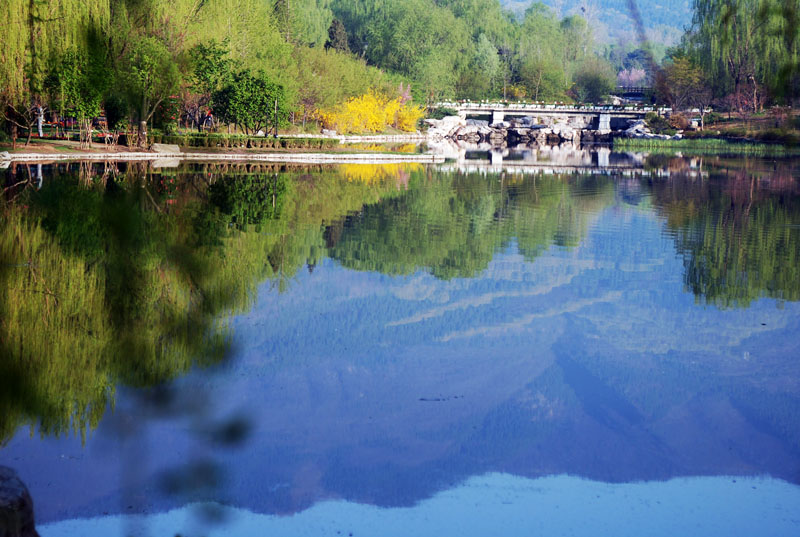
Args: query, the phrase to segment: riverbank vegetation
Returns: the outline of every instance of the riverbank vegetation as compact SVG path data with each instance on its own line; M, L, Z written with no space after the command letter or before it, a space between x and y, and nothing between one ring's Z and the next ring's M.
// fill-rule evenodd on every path
M654 87L648 98L698 115L702 127L708 106L746 118L774 105L792 106L800 95L800 77L798 73L800 0L692 0L693 23L676 47L643 38L657 35L641 31L639 41L614 44L598 42L596 13L557 10L536 2L512 14L497 0L67 0L58 2L6 1L0 8L0 16L6 23L0 43L0 106L3 137L61 136L66 128L79 131L81 144L92 144L91 129L127 134L128 141L144 146L147 129L170 135L181 129L264 135L283 130L318 132L323 126L349 132L371 132L389 128L405 131L417 130L420 110L444 99L524 99L538 101L595 102L606 100L616 84ZM794 130L792 109L773 122L773 128Z
M719 115L713 129L715 135L728 138L745 137L754 140L791 142L800 136L793 108L800 97L800 55L800 0L693 0L693 22L679 45L669 50L663 64L653 72L656 99L671 106L676 113L693 109L702 129L706 125L705 111L711 107L724 113L730 124L720 129Z
M534 5L518 18L503 10L497 0L436 1L432 0L228 0L108 0L45 2L9 0L0 9L7 30L1 38L0 98L5 136L61 135L66 127L80 130L87 145L91 128L131 133L157 128L167 135L178 129L207 129L248 134L275 132L275 128L318 131L322 125L357 132L379 129L381 123L402 130L416 130L419 108L444 98L523 98L555 100L598 98L613 86L613 68L597 54L591 31L584 19L575 15L560 18L542 4ZM361 110L376 103L383 105L382 110ZM362 120L383 115L387 121Z
M669 153L684 152L691 154L732 154L762 156L772 155L776 156L795 155L800 155L800 148L777 144L756 143L748 141L732 141L728 139L714 138L686 138L678 140L672 139L622 138L615 139L613 143L614 149L620 151L630 150L634 151L663 152Z

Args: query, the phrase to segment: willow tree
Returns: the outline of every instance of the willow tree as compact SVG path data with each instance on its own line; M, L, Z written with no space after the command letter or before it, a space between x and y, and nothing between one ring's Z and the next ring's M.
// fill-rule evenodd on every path
M71 48L85 52L90 45L90 36L104 31L108 24L109 16L109 0L4 0L0 5L0 19L2 23L0 54L0 112L5 118L26 129L30 137L35 114L40 118L46 103L43 97L46 76L50 70L52 60Z
M778 96L786 98L791 102L800 95L800 0L773 0L764 6L759 14L760 18L771 20L770 29L775 37L782 42L783 52L781 60L777 67L777 75L773 81L773 92Z
M91 29L103 29L107 27L109 16L109 0L4 0L0 5L0 18L3 22L2 43L0 50L0 88L7 97L21 97L31 90L39 90L48 69L48 60L72 47L84 49L89 45L88 40Z
M756 111L761 104L760 87L765 85L774 87L781 68L793 54L783 36L784 30L790 23L791 11L796 17L798 0L694 0L694 26L697 51L704 66L718 83L717 93L731 93L737 107L741 109L748 103Z
M91 53L83 52L73 48L67 51L53 62L52 73L48 78L51 96L50 103L59 103L63 111L68 111L78 119L80 128L80 147L91 146L92 139L91 130L92 119L100 114L102 101L109 86L107 66L105 55L96 49Z

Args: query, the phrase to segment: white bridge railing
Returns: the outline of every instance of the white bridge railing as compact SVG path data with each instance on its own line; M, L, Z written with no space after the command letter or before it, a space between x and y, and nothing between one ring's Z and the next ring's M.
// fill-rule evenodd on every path
M454 109L458 111L485 111L490 112L494 110L508 112L520 112L524 111L554 113L562 112L567 113L616 113L623 114L627 113L644 114L651 112L662 114L670 112L671 108L648 106L624 105L569 105L561 103L523 102L500 102L482 101L478 102L466 101L446 101L437 103L435 107Z

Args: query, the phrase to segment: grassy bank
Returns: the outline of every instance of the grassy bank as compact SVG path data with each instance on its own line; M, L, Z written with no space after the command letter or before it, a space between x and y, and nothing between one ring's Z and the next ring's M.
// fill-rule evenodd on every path
M786 145L743 141L736 141L719 138L685 138L680 140L640 139L616 138L613 143L614 150L631 150L668 153L683 152L701 154L727 154L750 155L756 156L763 155L779 156L800 154L800 147Z

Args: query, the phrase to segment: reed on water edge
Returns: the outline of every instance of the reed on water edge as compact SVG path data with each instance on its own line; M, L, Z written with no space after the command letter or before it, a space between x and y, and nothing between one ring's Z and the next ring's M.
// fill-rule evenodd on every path
M680 151L690 153L707 154L770 155L795 155L800 154L800 148L776 144L732 141L718 138L686 139L675 140L671 139L616 138L613 143L614 150L644 150L652 152L661 152L672 153Z

